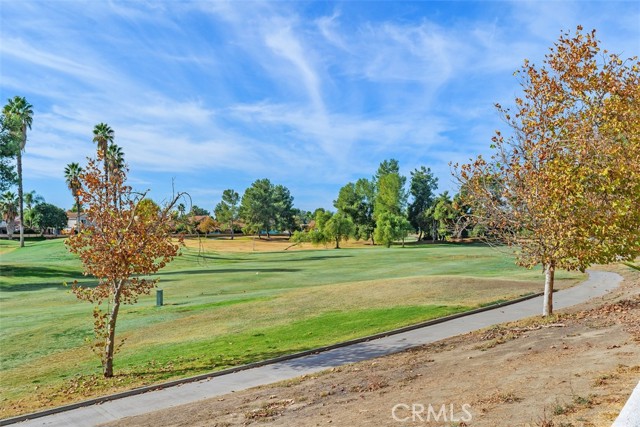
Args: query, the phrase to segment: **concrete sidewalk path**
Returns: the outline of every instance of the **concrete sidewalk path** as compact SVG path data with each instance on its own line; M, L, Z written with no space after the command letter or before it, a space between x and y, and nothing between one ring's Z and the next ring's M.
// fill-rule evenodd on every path
M18 423L17 426L92 426L128 417L177 406L258 386L289 379L343 365L394 353L500 323L512 321L540 314L543 306L542 296L528 300L413 330L373 340L245 370L205 380L188 383L66 411ZM619 274L590 270L588 280L568 289L554 293L554 308L559 309L578 304L603 295L617 287L623 279Z

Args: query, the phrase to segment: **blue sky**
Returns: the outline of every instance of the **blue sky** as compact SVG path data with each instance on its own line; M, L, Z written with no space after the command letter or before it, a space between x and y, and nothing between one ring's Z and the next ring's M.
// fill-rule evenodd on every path
M82 162L95 152L91 129L99 122L109 123L130 167L130 182L136 189L151 189L151 197L160 202L171 194L172 188L190 193L194 203L211 211L227 187L242 192L256 179L267 178L290 189L297 207L309 210L331 207L340 187L361 177L372 177L382 159L397 158L405 175L422 165L432 168L440 180L440 190L455 191L448 164L487 152L494 129L505 128L492 105L497 102L508 106L520 90L513 73L526 57L538 64L562 30L574 30L579 23L589 30L595 28L604 47L628 57L640 54L640 2L536 1L309 2L183 1L0 1L0 100L23 95L34 107L34 118L24 158L25 190L35 190L50 202L69 209L73 201L62 176L66 163Z

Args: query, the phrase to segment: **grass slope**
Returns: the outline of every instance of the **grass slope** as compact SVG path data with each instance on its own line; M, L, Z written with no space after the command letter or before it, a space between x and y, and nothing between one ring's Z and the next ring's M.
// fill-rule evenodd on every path
M7 416L125 388L232 366L341 341L406 325L541 290L540 273L517 268L510 257L480 245L432 245L407 248L365 248L276 252L226 252L207 250L192 244L183 250L183 254L159 275L166 305L156 308L154 295L141 298L137 304L123 307L118 322L118 337L127 339L116 359L116 378L108 381L99 378L99 360L89 349L85 341L92 338L92 306L77 300L62 283L76 279L86 284L95 282L81 275L80 261L67 252L61 240L27 242L27 248L18 249L15 242L0 241L0 416ZM559 286L573 283L581 276L559 274Z

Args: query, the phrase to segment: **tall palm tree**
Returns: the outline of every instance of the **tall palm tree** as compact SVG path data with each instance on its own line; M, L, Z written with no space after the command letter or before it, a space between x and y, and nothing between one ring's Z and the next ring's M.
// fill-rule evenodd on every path
M105 180L108 181L108 166L106 160L108 148L108 145L113 142L114 136L114 131L108 124L104 123L100 123L95 126L93 132L94 136L93 141L97 143L98 149L98 158L104 161Z
M102 160L105 158L109 143L113 142L114 136L114 132L112 128L106 123L100 123L95 126L93 132L94 136L93 141L97 143L98 147L98 154Z
M106 154L105 163L110 174L116 173L121 171L125 168L124 154L122 148L112 142L109 146ZM120 207L122 204L122 194L118 194L116 198L114 194L114 203L119 203Z
M33 216L31 211L34 206L44 202L45 201L43 197L39 195L33 190L32 191L24 193L23 199L29 219L29 228L33 228Z
M24 203L28 211L29 210L33 208L34 206L44 202L45 200L44 198L36 193L34 189L32 191L24 193Z
M7 223L7 234L11 237L14 231L15 219L18 214L18 207L19 203L18 198L15 193L9 191L5 191L0 197L0 212L2 215L3 220Z
M109 171L122 170L125 165L124 158L124 154L122 148L115 143L111 143L108 147L105 160L107 164Z
M98 159L103 161L104 167L104 172L105 184L108 189L109 175L109 171L108 162L106 161L107 155L108 145L113 142L114 136L114 131L107 123L98 123L93 130L93 140L97 145L97 155ZM107 202L109 199L108 190L106 190L105 193Z
M23 197L22 162L22 153L25 148L27 140L27 129L31 129L33 118L33 109L32 105L28 103L24 97L15 96L14 98L9 99L3 110L3 115L13 117L16 121L18 128L13 131L20 134L19 147L16 153L18 181L18 195L19 207L20 229L20 247L24 247L24 220Z
M77 212L76 227L76 232L79 232L80 216L80 212L81 206L79 198L79 191L81 187L80 174L82 173L82 169L78 163L69 163L65 168L65 177L68 188L70 189L76 201Z

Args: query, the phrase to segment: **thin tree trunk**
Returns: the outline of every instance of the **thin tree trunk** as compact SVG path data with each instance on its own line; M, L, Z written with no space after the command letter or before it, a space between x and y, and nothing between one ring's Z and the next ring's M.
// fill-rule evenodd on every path
M122 283L118 287L114 299L114 305L109 318L107 340L105 347L105 356L103 369L104 377L107 378L113 377L113 363L115 347L115 334L117 317L119 312L121 287Z
M79 197L76 193L77 216L76 225L76 233L79 233L80 215L80 206Z
M106 203L109 204L109 192L108 194L109 186L109 171L106 159L106 152L105 150L104 161L104 167L105 181L106 185L105 190ZM115 206L115 202L114 200L114 204Z
M20 224L19 228L20 238L20 247L24 247L24 221L23 198L23 191L22 168L22 162L21 149L19 149L16 156L17 162L18 184L19 213Z
M545 266L545 285L544 289L543 310L543 316L550 316L553 312L553 292L554 282L555 264L553 261L546 265Z
M233 222L232 220L230 224L231 232L231 240L234 240L234 235Z

